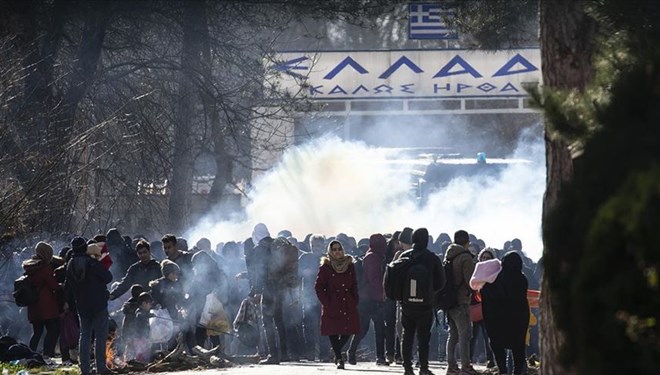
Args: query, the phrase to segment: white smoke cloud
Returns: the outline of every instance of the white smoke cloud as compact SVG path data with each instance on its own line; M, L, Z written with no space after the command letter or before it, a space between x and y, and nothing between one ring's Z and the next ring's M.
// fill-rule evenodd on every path
M535 260L542 256L541 217L542 198L545 186L544 147L541 139L523 141L512 157L525 159L531 162L511 165L496 178L473 177L456 179L440 191L431 195L423 208L419 207L410 193L410 163L394 162L392 150L370 147L363 143L344 141L332 136L326 136L287 150L278 164L269 172L255 182L246 211L247 221L218 222L211 216L205 218L187 234L190 239L208 238L215 243L248 238L255 223L265 222L273 235L286 228L301 240L307 233L319 233L331 236L341 232L360 238L367 237L374 232L391 233L404 227L426 227L435 238L441 231L451 234L458 229L464 229L484 240L488 246L501 248L505 241L516 237L522 240L524 251Z

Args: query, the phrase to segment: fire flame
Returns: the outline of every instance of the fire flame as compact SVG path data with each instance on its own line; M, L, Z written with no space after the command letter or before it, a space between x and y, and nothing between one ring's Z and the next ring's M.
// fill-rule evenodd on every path
M114 337L110 336L106 341L106 349L105 353L106 355L106 367L109 369L122 369L129 365L118 356L116 354L112 346L114 341Z

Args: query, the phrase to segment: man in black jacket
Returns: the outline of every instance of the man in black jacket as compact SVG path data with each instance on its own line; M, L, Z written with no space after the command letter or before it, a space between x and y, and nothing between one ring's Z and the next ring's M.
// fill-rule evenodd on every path
M270 246L273 241L265 224L260 223L255 226L252 234L252 238L256 246L253 251L253 258L252 265L248 271L254 275L249 278L254 281L252 288L251 295L261 296L263 322L269 353L268 358L260 362L260 364L276 364L289 361L287 348L286 329L284 324L283 313L284 288L275 281L268 279L268 270L271 259L271 253Z
M405 371L404 375L414 375L412 361L412 351L415 332L417 335L420 370L419 375L433 375L428 366L429 344L434 315L434 298L429 298L423 304L404 300L400 303L402 307L402 323L403 327L402 350L403 364ZM428 232L426 228L420 228L415 230L412 236L413 248L403 253L401 257L407 257L411 259L416 259L418 263L427 267L427 275L432 278L432 284L433 294L443 288L445 283L445 276L441 261L437 256L427 249L428 243Z
M80 331L80 369L83 374L90 374L90 350L93 331L95 336L95 351L96 373L101 374L106 374L110 372L106 367L106 339L108 335L108 303L109 293L106 285L112 281L112 274L98 261L86 255L87 245L83 238L77 237L72 240L73 257L67 265L65 286L64 290L68 297L74 297L81 324Z
M110 294L110 301L120 297L130 289L133 285L138 284L144 287L145 292L149 290L149 283L161 277L161 268L158 262L151 257L150 244L144 240L140 240L136 245L136 251L139 261L131 265L128 269L126 274L120 282L116 285L114 289Z

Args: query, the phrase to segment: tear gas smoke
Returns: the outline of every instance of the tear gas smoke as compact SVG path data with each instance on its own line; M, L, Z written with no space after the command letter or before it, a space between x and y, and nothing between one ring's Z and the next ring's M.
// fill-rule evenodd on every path
M250 201L246 208L247 220L241 222L231 221L217 222L212 215L201 220L188 234L188 238L195 240L205 236L215 243L248 238L255 223L264 222L273 236L283 229L288 229L301 240L307 233L320 233L330 237L342 232L360 239L376 232L391 233L404 227L426 227L435 239L442 231L450 234L459 229L464 229L485 241L488 246L501 248L504 242L517 237L522 240L524 252L536 261L542 253L541 228L542 198L545 186L544 146L542 139L524 140L510 157L527 159L531 162L510 165L496 177L477 176L453 179L445 188L430 195L426 205L420 208L411 192L410 170L416 161L406 159L389 149L370 147L363 143L344 141L332 136L326 136L287 150L279 163L271 171L255 181L253 190L249 194Z

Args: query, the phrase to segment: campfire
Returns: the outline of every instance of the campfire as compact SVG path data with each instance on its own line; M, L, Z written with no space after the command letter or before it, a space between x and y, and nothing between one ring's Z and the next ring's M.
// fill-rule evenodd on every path
M257 364L260 358L258 355L250 356L236 356L234 357L225 355L220 346L207 350L199 346L195 346L192 353L186 353L186 346L181 333L177 339L177 345L175 349L169 352L162 352L154 354L154 360L150 363L144 363L137 361L130 361L126 362L117 356L115 351L112 346L113 338L108 338L106 348L106 363L109 369L122 373L142 372L146 371L151 372L166 372L183 371L197 369L224 368L242 364Z

